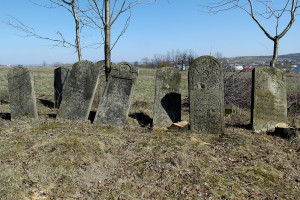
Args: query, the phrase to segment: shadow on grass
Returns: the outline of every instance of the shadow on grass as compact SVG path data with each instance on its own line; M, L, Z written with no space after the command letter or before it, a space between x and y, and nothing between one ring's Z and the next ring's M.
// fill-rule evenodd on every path
M0 113L0 117L5 120L11 120L11 114L9 113Z
M57 115L58 114L47 114L49 118L51 118L55 119Z
M139 113L134 113L129 115L129 117L130 117L137 120L140 126L143 127L152 127L153 123L153 119L151 118L147 115L141 112Z
M54 108L54 103L51 101L43 99L38 99L43 105L51 109Z
M94 111L90 111L88 119L89 121L90 119L91 123L93 123L96 115L96 112Z
M0 100L0 103L3 104L9 104L9 102L5 100Z
M227 124L227 127L240 128L248 130L249 130L253 129L251 128L251 124Z

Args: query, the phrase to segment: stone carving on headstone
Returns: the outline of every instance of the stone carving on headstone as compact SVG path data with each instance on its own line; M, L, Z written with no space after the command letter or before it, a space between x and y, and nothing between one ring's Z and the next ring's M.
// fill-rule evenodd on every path
M155 96L153 110L153 128L165 128L170 126L174 123L181 121L181 95L179 91L181 79L181 75L178 69L171 67L164 67L157 70L156 77L155 92Z
M54 70L54 94L55 108L59 108L62 100L62 96L63 90L68 78L71 69L66 67L59 67Z
M38 117L36 101L36 97L34 89L34 83L32 73L26 68L22 66L18 66L11 69L10 69L7 76L8 78L8 84L9 94L11 113L11 119L14 120L19 119L23 117L37 118Z
M61 118L73 120L79 120L84 121L88 120L88 118L92 104L99 76L99 68L93 63L89 61L79 61L73 65L71 70L63 92L62 101L59 109L57 114L58 118Z
M274 129L277 123L287 123L287 105L286 82L286 78L285 73L281 70L277 68L264 66L265 67L257 67L253 70L252 75L252 81L251 122L252 127L253 131L258 132L262 132Z
M223 80L222 69L221 65L218 60L210 56L202 56L194 60L189 70L189 92L190 110L190 114L189 118L191 130L199 131L209 133L225 133L224 112L224 99Z
M126 121L128 115L137 77L138 75L138 69L133 67L130 63L123 62L116 65L112 65L111 71L109 75L107 84L104 93L102 97L95 117L94 123L105 125L110 125L116 127L123 127Z

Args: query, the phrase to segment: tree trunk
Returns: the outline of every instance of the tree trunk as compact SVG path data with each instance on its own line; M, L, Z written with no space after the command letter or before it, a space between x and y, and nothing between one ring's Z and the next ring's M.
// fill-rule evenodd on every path
M78 55L78 60L81 61L82 59L81 49L80 38L80 30L79 32L80 26L79 22L75 8L75 7L74 3L75 4L74 0L72 2L72 10L75 21L76 27L76 47Z
M275 37L273 41L274 42L273 57L270 63L271 68L272 67L275 67L275 65L278 59L278 52L279 42L279 38Z
M107 80L109 72L110 72L111 66L110 67L111 61L111 42L110 38L111 34L110 14L110 0L105 0L105 25L104 29L105 35L105 43L104 47L105 59L105 66L106 80Z

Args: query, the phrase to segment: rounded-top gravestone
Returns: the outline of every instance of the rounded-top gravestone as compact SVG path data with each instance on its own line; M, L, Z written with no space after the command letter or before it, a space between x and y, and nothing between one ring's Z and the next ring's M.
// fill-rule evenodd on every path
M190 112L189 121L191 130L199 131L209 133L224 133L225 129L224 118L224 98L223 81L223 77L221 65L218 60L210 56L202 56L193 61L192 65L190 67L188 77L189 75L189 90Z

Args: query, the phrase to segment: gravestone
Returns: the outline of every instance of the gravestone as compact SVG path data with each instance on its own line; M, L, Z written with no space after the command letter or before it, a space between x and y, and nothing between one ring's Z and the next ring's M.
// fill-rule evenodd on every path
M60 107L58 111L58 118L61 118L73 120L80 120L84 121L88 120L88 118L93 100L97 83L99 76L99 68L93 63L89 61L79 61L73 65L69 76L65 86L63 90L62 101Z
M287 107L286 84L286 80L285 73L281 70L277 68L264 66L266 67L257 67L253 70L252 75L252 85L251 118L251 123L253 131L258 132L262 132L274 129L277 123L287 123Z
M122 127L125 123L128 115L136 81L138 74L138 70L129 63L123 62L116 65L112 65L111 71L109 75L107 84L102 98L97 111L94 122L98 124L106 125L110 125L116 127Z
M7 76L8 78L8 84L9 94L11 113L11 119L14 120L19 119L23 117L37 118L38 116L36 102L36 97L34 89L34 84L33 77L30 71L26 68L22 66L18 66L11 69L10 69Z
M174 123L181 121L181 96L179 92L181 77L181 75L178 69L171 67L164 67L157 70L156 77L155 92L155 96L153 110L153 128L164 128L168 127Z
M221 65L218 60L210 56L202 56L193 61L192 65L190 67L188 77L189 75L189 92L190 110L190 114L189 118L191 130L199 131L209 133L224 133L225 129L224 120L224 101L223 78Z
M62 96L63 90L68 78L71 69L66 67L59 67L54 70L54 92L55 108L59 108L62 100Z
M95 64L99 67L100 71L99 75L99 79L93 102L92 107L93 110L97 111L98 107L102 97L107 83L106 79L105 68L105 61L103 60L98 62ZM115 64L113 63L110 64L113 66L115 66Z

